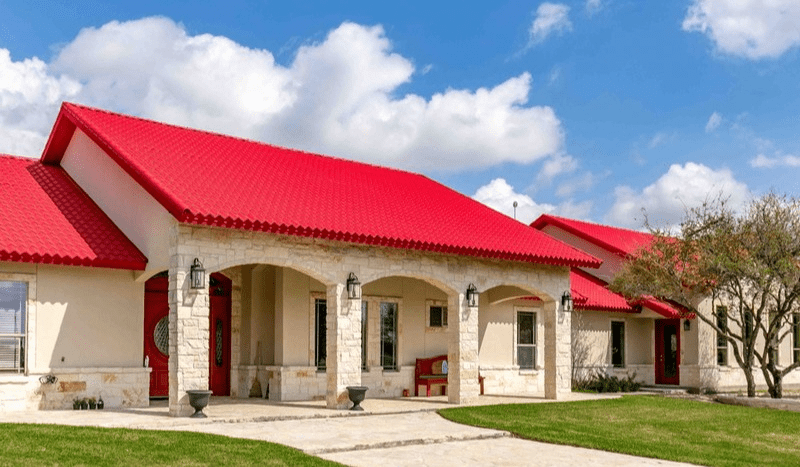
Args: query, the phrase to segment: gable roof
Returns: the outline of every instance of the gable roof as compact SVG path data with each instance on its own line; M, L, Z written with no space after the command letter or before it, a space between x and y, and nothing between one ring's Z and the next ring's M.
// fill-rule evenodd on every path
M581 310L595 310L634 313L639 311L636 307L632 306L623 296L608 289L606 282L587 273L577 268L573 268L570 275L571 287L571 293L573 297L574 307Z
M638 248L648 245L654 240L653 235L646 233L617 227L609 226L544 214L529 225L535 229L541 230L548 225L556 226L574 235L619 255L626 256L634 254Z
M55 165L59 163L76 128L84 132L180 222L268 232L406 249L568 266L598 267L600 260L518 222L424 176L403 171L298 151L213 133L185 128L64 102L41 159L44 164Z
M77 184L59 167L47 166L36 160L0 154L0 215L0 261L89 266L141 270L145 268L148 259L124 235Z

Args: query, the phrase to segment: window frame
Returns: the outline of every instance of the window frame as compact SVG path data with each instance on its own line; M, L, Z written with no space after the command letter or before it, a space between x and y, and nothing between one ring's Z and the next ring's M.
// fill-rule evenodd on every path
M533 371L539 369L539 357L538 344L539 346L538 331L539 321L538 316L540 309L525 308L519 307L515 307L514 321L514 364L522 371ZM531 343L521 343L522 334L520 331L521 321L520 317L523 315L530 315L532 318L532 324ZM523 366L520 361L520 351L527 348L532 349L532 366Z
M327 367L327 299L319 297L312 297L314 320L313 324L314 328L314 349L313 353L314 357L313 364L316 367L318 372L325 372ZM320 320L320 314L319 305L324 303L325 307L325 315L324 319ZM322 352L324 355L325 363L320 365L320 358ZM325 331L320 333L321 327Z
M399 301L387 300L379 300L379 328L380 342L379 346L380 352L380 364L384 371L398 371L400 366L398 363L399 351L399 327L400 305ZM384 304L394 306L393 333L394 339L392 343L393 354L391 364L386 363L385 345L384 336L385 336L384 329L385 318L384 317Z
M35 348L35 336L30 333L30 329L35 329L36 321L36 276L32 274L6 273L0 273L0 282L7 282L24 284L25 290L24 311L24 328L21 333L3 333L10 339L21 338L23 342L19 345L20 353L18 364L13 367L5 368L0 368L0 375L27 375L31 367L31 362L35 361L33 351Z
M368 362L368 348L369 318L369 301L361 299L361 304L361 357L362 361L361 366L362 371L369 371Z
M447 301L427 299L426 302L426 331L432 331L447 330L448 326L448 305ZM432 310L434 308L440 308L441 310L440 320L441 324L437 325L432 324L432 319L433 315Z
M728 353L728 341L724 334L716 331L716 356L717 366L722 366L726 367L729 366ZM715 310L716 326L721 329L727 329L728 324L727 307L722 305L718 305Z
M610 320L610 350L609 354L611 366L615 368L626 368L626 342L627 336L626 329L626 322L623 320ZM621 342L619 344L619 351L614 352L617 347L615 344L618 337L621 337ZM615 363L615 357L619 356L619 361ZM621 336L616 333L617 330L621 331Z
M792 338L793 345L793 363L797 363L800 359L800 313L792 313L793 339Z

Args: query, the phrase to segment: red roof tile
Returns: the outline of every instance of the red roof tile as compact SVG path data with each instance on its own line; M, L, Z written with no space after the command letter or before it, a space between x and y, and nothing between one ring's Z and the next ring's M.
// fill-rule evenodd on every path
M610 291L607 287L607 283L581 270L573 268L570 275L571 285L571 292L573 299L575 308L581 310L596 310L622 312L634 313L638 311L636 308L629 304L625 298L621 295Z
M4 155L0 155L0 220L0 261L4 261L74 265L143 270L147 261L145 257L60 167L47 166L35 160Z
M650 244L654 238L651 234L615 227L603 225L545 214L536 219L530 226L541 231L547 225L552 225L557 227L617 254L626 255L631 255L639 248Z
M179 127L72 104L64 103L42 158L45 164L58 164L76 127L82 130L181 222L236 228L399 248L548 264L598 267L599 260L495 211L422 175L293 150L222 135Z

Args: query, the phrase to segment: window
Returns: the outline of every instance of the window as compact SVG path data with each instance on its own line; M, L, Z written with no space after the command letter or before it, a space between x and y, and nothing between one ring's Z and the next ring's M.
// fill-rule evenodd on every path
M743 336L746 342L750 339L753 333L754 329L754 318L752 312L746 311L744 315L744 331Z
M800 313L794 313L793 316L793 363L800 361Z
M717 348L717 362L718 366L728 366L728 342L723 332L717 332L716 346ZM723 306L718 306L716 309L716 326L724 332L727 328L727 309Z
M315 299L315 363L318 370L325 370L326 368L327 316L327 305L325 299Z
M361 366L362 370L368 370L367 352L368 336L368 304L366 300L362 300L361 305Z
M536 314L533 312L525 312L521 311L517 313L517 363L521 369L536 369Z
M611 359L613 367L625 367L625 323L618 321L611 321Z
M380 309L381 331L381 364L384 370L397 370L397 331L398 309L398 304L394 302L380 302Z
M27 289L27 282L0 281L0 371L12 371L23 372L25 367Z
M428 302L428 327L447 327L447 317L448 309L444 302L429 300Z

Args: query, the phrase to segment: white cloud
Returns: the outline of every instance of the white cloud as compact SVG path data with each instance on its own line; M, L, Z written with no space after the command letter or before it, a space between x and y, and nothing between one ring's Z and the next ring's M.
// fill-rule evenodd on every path
M560 197L568 197L579 191L588 191L595 184L597 176L591 172L585 172L583 175L567 180L559 185L556 191L556 195ZM605 174L601 174L601 178L610 174L610 172L606 172Z
M537 177L537 182L544 184L550 184L556 176L566 173L570 173L577 169L579 163L573 157L566 154L556 154L547 159L542 165L542 167Z
M53 123L61 100L74 97L79 91L81 87L79 83L66 77L59 77L49 74L45 63L36 58L15 62L11 60L10 52L6 49L0 49L0 152L31 157L39 157L46 141L46 135Z
M602 0L586 0L585 7L586 13L590 16L592 16L599 12L604 6Z
M702 164L689 162L682 166L677 164L672 165L667 172L656 181L639 192L627 186L620 186L615 189L615 203L607 214L605 220L614 225L636 228L642 227L643 215L641 210L645 210L651 222L658 226L668 226L677 224L689 208L696 207L717 196L729 197L730 208L737 209L742 207L749 197L749 190L745 184L736 180L729 169L714 170Z
M416 94L397 95L398 88L411 80L415 69L410 60L392 51L392 45L382 28L343 23L320 42L301 46L289 66L278 65L270 51L245 47L225 37L204 34L192 36L169 18L155 17L125 22L110 22L98 28L83 29L74 40L64 46L50 65L33 58L36 66L0 58L0 84L10 69L24 64L36 72L24 82L39 86L58 82L56 91L19 97L25 108L17 113L52 122L59 100L67 99L168 122L232 134L296 148L411 169L473 170L505 162L529 163L563 152L564 134L559 120L551 107L527 105L532 78L526 72L494 86L474 90L447 89L427 99ZM17 127L44 137L49 129L41 125L8 126L7 109L3 105L1 133ZM9 144L0 140L0 150L7 150Z
M564 4L543 3L537 8L536 15L529 29L529 47L542 42L553 34L561 34L572 30L572 24L568 17L569 13L570 7Z
M706 133L710 133L718 129L722 122L722 115L715 111L711 115L705 127Z
M669 139L669 135L663 132L657 132L651 139L648 144L649 149L653 149L665 143Z
M792 155L777 155L774 157L768 157L763 154L760 154L756 157L748 162L754 168L764 168L787 167L800 167L800 157Z
M505 179L501 178L493 179L489 184L480 187L472 197L476 200L510 217L514 217L514 210L513 203L517 201L516 217L519 221L528 224L544 213L551 213L557 208L553 205L536 203L530 196L515 192L513 187L507 183Z
M683 21L682 27L686 31L696 31L706 34L714 43L717 49L722 53L752 59L777 58L791 48L800 46L800 3L796 0L693 0Z

